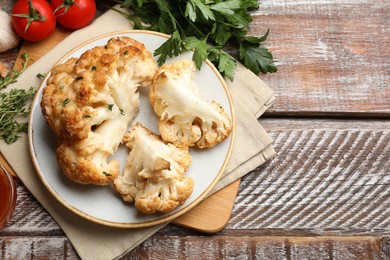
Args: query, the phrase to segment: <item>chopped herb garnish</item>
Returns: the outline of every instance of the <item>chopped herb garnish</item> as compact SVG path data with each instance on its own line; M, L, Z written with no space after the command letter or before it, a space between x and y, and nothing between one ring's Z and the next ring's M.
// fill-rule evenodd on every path
M112 110L112 109L114 105L115 104L108 104L108 108L111 112Z
M70 101L67 97L63 102L62 105L63 106L67 105Z
M91 69L91 70L95 71L97 69L96 66L92 66Z
M46 77L46 74L39 73L35 76L38 76L36 77L42 80Z
M127 49L126 51L123 52L123 55L127 55L128 53Z
M108 173L104 171L103 170L103 174L108 177L112 176L112 174Z
M76 80L80 80L84 78L83 76L79 76L74 79Z
M82 118L91 118L91 116L87 114L82 116L84 117Z
M119 109L121 114L121 115L125 115L124 111L122 110L124 109Z
M63 85L62 85L58 88L61 90L63 90L65 86Z

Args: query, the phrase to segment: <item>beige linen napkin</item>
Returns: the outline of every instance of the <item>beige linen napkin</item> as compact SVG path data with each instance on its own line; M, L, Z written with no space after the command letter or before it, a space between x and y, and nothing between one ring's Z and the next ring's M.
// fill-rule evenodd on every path
M23 136L19 141L11 145L0 142L0 150L23 183L55 220L63 230L82 259L112 259L124 255L161 228L166 224L151 227L136 229L125 229L106 227L86 220L71 212L61 205L46 189L38 177L31 162L28 148L27 137ZM272 140L256 119L271 105L274 99L272 90L263 83L253 74L242 66L238 67L234 83L228 82L232 94L236 116L236 136L232 156L220 181L213 190L213 193L241 177L276 154L271 144ZM89 26L73 33L27 69L12 87L17 88L28 88L32 86L38 86L40 81L36 79L37 73L48 72L55 62L76 46L91 38L108 32L131 29L132 27L128 20L114 11L110 10L97 19Z

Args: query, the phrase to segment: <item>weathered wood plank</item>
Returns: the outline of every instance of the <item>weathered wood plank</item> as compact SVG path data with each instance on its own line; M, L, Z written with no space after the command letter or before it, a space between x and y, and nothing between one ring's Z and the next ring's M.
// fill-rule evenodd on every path
M217 237L213 236L201 237L177 237L153 236L121 259L385 259L389 257L386 238L378 237L274 237L270 236L256 237L231 237L223 236ZM78 255L65 237L8 237L0 238L0 259L79 259Z
M275 140L274 145L275 149L278 153L273 160L257 169L243 178L239 190L228 229L289 229L306 230L318 234L390 234L390 121L367 122L318 120L262 120L264 126Z
M350 237L346 238L332 237L304 237L300 238L292 237L212 237L187 237L175 239L163 237L154 237L146 241L123 259L143 258L154 259L250 259L386 259L386 255L383 247L381 238L367 237L362 237L356 238Z
M69 260L74 259L79 259L79 257L66 237L0 237L0 259L65 259Z
M261 123L267 129L274 141L274 145L278 153L274 159L265 165L260 167L243 178L229 224L222 233L226 235L250 235L257 236L261 234L276 235L286 234L295 235L316 235L320 234L347 235L355 234L378 235L390 234L390 122L385 120L358 121L354 120L301 120L261 119ZM18 201L15 213L9 224L0 234L13 234L21 232L56 235L63 233L50 217L20 184L18 190ZM168 234L183 236L194 234L184 229L169 228L162 231Z
M279 73L259 75L269 86L275 90L276 102L267 112L268 115L293 115L314 114L327 116L345 114L356 116L360 115L390 117L390 31L389 27L390 13L390 4L387 0L363 1L358 0L320 1L304 0L300 1L282 0L264 0L259 10L253 13L254 22L251 28L251 34L263 34L269 27L270 31L268 39L265 43L272 51L279 66Z

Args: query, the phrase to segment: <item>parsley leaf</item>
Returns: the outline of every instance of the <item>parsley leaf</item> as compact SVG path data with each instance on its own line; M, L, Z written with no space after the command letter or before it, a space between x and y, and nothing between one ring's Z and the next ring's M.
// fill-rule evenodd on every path
M200 69L202 65L202 63L208 56L208 47L205 41L197 39L196 37L187 37L184 41L184 45L186 50L189 50L194 49L193 59L197 68Z
M221 45L222 46L226 44L232 36L232 34L229 30L229 27L223 24L222 24L218 26L218 28L215 33L215 41L217 45Z
M229 1L224 1L217 3L210 7L213 10L223 14L232 15L235 13L234 10L237 10L241 8L241 5L239 0L231 0Z
M187 7L189 3L191 6L192 4L194 11L195 9L199 9L199 10L203 16L204 19L209 20L215 20L215 18L214 14L207 5L204 4L202 0L189 0L187 3ZM190 20L195 21L197 16L193 14L193 18L195 18Z
M229 79L232 81L233 81L234 76L234 72L237 65L235 60L229 55L227 53L221 52L220 58L218 64L218 68L221 72L223 76L224 75Z
M156 56L161 55L158 59L158 64L161 65L165 62L167 58L169 58L177 56L182 53L183 46L184 44L182 40L178 31L175 31L169 39L163 43L160 47L155 50L154 55Z
M235 59L227 53L223 51L220 49L213 48L211 49L210 50L209 59L215 64L222 75L227 77L229 80L233 81L234 77L234 73L237 65Z
M252 46L247 46L241 45L240 48L240 58L244 61L244 65L256 74L258 74L260 71L264 73L269 72L276 72L278 68L274 65L273 61L273 57L271 53L265 48L260 48Z

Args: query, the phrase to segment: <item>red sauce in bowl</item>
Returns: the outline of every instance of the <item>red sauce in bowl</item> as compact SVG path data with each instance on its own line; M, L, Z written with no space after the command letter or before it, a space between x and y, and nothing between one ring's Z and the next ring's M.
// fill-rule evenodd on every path
M13 178L9 173L4 167L4 166L0 164L0 229L5 226L5 225L9 220L11 217L15 207L16 201L16 186Z

